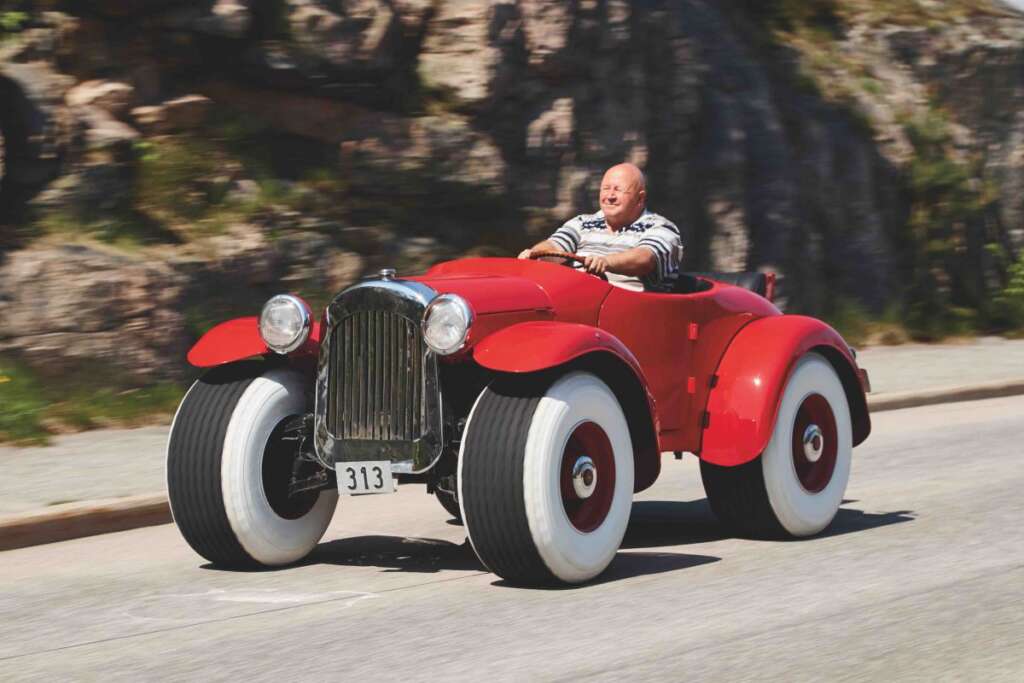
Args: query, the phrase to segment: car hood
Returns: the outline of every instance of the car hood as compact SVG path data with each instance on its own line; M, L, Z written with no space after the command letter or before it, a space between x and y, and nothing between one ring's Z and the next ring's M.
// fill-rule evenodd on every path
M523 277L495 275L469 275L465 276L426 276L411 278L423 283L441 294L455 294L466 300L477 315L484 315L525 311L549 311L553 308L551 299L539 285Z
M436 264L426 274L411 279L418 280L440 292L456 293L471 302L477 314L484 315L488 313L544 310L560 321L596 325L600 308L612 287L608 282L555 263L509 258L467 258Z

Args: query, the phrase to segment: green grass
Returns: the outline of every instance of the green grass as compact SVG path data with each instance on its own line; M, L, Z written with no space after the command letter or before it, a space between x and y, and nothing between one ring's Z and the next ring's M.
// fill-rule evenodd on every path
M0 442L12 442L20 445L45 444L53 434L68 431L78 431L92 428L136 426L170 416L183 395L184 387L166 381L143 387L133 386L119 373L108 368L79 369L54 377L47 377L14 358L0 358L0 404L5 408L0 413Z
M23 443L44 443L47 433L42 424L48 403L42 396L42 388L37 378L23 367L7 362L0 361L0 405L4 406L0 413L0 441Z

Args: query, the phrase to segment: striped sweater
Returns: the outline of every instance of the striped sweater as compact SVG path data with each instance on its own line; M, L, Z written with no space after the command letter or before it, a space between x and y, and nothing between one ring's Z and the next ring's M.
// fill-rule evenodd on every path
M561 249L583 256L592 255L604 256L638 247L646 247L653 252L657 260L656 269L641 278L608 272L608 280L613 284L631 289L660 292L670 291L678 276L683 249L680 233L676 225L661 215L646 210L634 223L614 233L608 229L602 212L579 215L563 224L549 239Z

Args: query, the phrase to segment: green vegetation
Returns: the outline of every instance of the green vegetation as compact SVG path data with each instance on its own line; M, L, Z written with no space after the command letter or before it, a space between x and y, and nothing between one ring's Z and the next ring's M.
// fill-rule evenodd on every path
M941 26L960 20L983 16L1005 16L1011 12L989 0L734 0L747 14L759 19L772 29L787 32L809 30L826 31L834 35L843 31L845 26L854 23L872 26L885 24L903 26Z
M954 143L949 119L942 109L933 104L923 111L904 113L900 122L913 150L904 170L904 193L910 208L906 227L894 236L904 268L905 291L898 292L901 307L879 318L843 300L824 313L851 336L868 340L912 338L926 341L978 333L1011 332L1024 326L1015 303L1017 290L984 264L994 261L986 255L987 246L998 241L997 192L985 175L982 159L965 155ZM1007 10L988 0L951 0L945 3L922 0L733 0L761 32L755 37L768 52L783 46L799 53L793 82L819 97L844 109L870 134L877 133L871 117L872 100L886 106L886 83L875 74L869 55L843 44L850 27L890 25L942 27L979 17L1005 15ZM1004 264L1001 269L1010 281L1017 271Z
M997 323L1019 335L1024 331L1024 253L1018 260L1008 268L1007 286L995 296L993 304L993 316Z
M104 212L82 207L66 207L41 213L29 229L36 235L42 234L55 235L71 240L87 236L129 251L135 250L146 245L179 241L177 237L162 225L137 212L120 210L109 212Z
M905 122L904 128L915 150L908 172L911 207L909 222L910 252L913 256L908 301L907 322L915 337L930 340L987 328L991 323L990 301L994 293L977 271L977 264L982 263L984 247L997 236L989 234L989 214L997 193L983 180L979 161L957 159L953 150L948 120L941 111L933 108L922 116Z
M0 413L0 441L10 441L26 443L41 443L45 438L46 432L40 423L47 405L46 400L42 398L42 387L37 378L23 367L0 361L0 404L4 405Z
M18 11L9 11L0 13L0 30L9 33L17 32L21 30L24 24L28 22L29 16L27 13Z
M126 248L163 243L179 243L223 233L229 225L247 222L262 212L278 207L302 209L297 192L279 176L273 166L265 131L257 131L229 122L189 135L162 136L138 142L134 149L136 162L129 173L132 186L121 206L101 209L84 202L69 201L61 209L38 212L30 230L36 234L54 234L62 236L85 236ZM237 179L255 179L255 191L247 194L231 194Z
M874 315L856 301L839 297L821 317L841 334L846 341L855 346L859 346L879 344L884 345L897 345L910 342L911 336L905 325L900 305L892 305L884 311L882 315Z
M0 442L13 442L19 444L44 444L53 433L111 426L134 426L171 416L185 388L172 383L160 383L144 387L137 386L115 370L97 367L81 368L62 374L59 382L44 377L23 363L8 357L0 357L0 403L4 408L0 413Z
M27 0L0 0L0 44L26 28L31 22L32 3Z

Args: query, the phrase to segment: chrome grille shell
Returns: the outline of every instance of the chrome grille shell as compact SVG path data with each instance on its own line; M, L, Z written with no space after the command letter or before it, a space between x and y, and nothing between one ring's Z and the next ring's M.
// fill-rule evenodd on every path
M390 460L395 472L421 472L430 468L441 454L443 443L442 405L436 355L427 348L419 328L424 310L438 292L419 282L384 278L366 280L340 293L327 308L318 365L315 407L315 441L317 454L323 464L332 468L337 461Z

